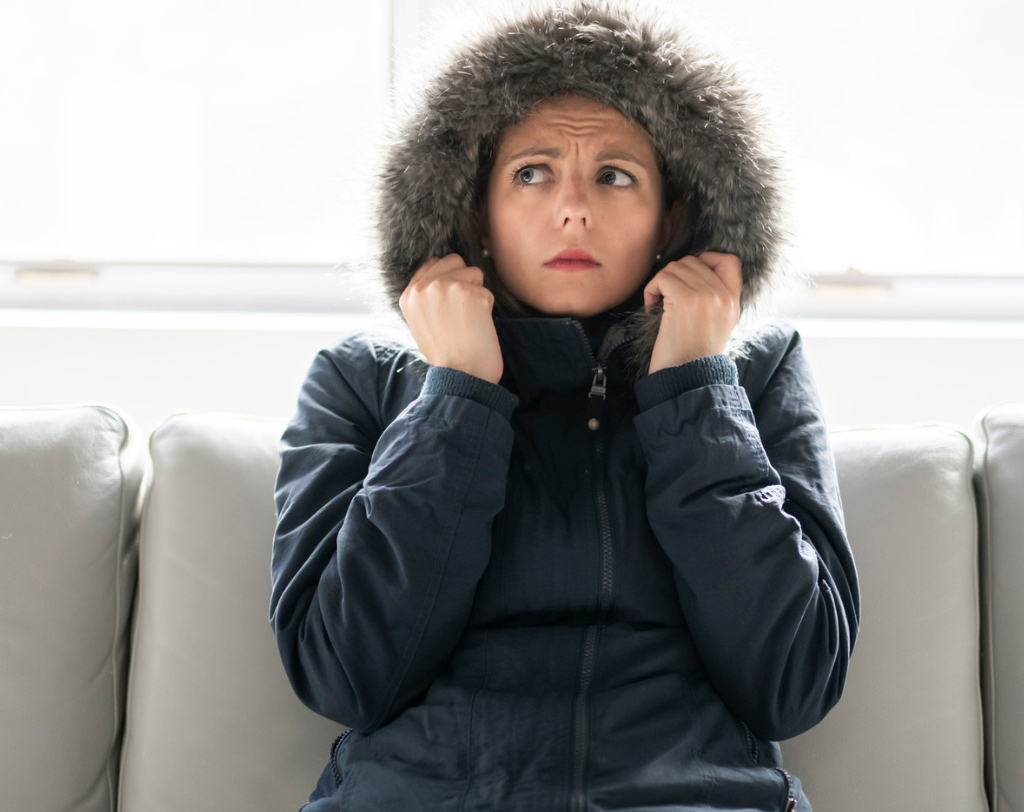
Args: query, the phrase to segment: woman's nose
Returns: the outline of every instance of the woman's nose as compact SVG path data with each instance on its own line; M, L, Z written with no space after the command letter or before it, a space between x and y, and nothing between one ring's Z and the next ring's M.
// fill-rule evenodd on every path
M589 189L581 176L569 176L564 179L559 200L558 217L560 226L564 227L573 224L589 227L592 223L592 215Z

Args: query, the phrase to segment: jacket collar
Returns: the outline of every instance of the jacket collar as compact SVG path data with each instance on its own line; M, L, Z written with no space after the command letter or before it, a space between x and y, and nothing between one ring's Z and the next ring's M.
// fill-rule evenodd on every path
M589 388L599 363L612 382L623 383L628 377L621 360L623 353L617 352L631 340L623 322L614 322L596 335L596 350L579 320L569 318L496 318L495 322L505 366L503 382L522 395L538 390L569 391Z

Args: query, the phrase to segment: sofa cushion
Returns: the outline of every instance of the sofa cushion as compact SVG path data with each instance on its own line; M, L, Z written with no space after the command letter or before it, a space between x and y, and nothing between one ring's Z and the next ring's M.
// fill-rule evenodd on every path
M275 521L273 491L282 423L215 415L174 417L157 428L150 441L153 477L140 535L139 590L123 762L121 809L125 812L194 812L233 810L296 810L307 797L327 759L337 728L300 705L286 679L268 622L271 545Z
M969 440L958 431L936 425L839 431L832 435L849 534L863 588L861 626L843 699L822 724L782 746L787 767L802 778L813 806L822 812L861 812L866 809L923 810L930 812L979 812L987 809L983 783L982 722L980 709L976 509L972 487L972 449Z
M979 447L977 478L983 539L983 581L987 587L982 601L985 626L983 641L988 778L994 812L1021 812L1024 808L1024 696L1020 687L1024 684L1024 591L1020 588L1024 575L1024 403L999 405L980 416L978 421Z
M145 453L135 431L113 410L98 405L67 408L0 411L0 729L0 809L72 812L108 812L114 808L127 666L127 636L135 578L135 534L139 494L145 466Z

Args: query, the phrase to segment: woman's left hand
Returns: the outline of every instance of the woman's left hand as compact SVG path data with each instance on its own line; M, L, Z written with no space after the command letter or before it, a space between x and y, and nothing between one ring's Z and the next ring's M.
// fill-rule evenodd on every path
M644 304L646 308L661 302L663 312L649 367L649 373L711 355L724 353L740 314L740 297L743 283L740 259L736 255L712 252L704 252L697 256L688 256L668 264L654 276L644 289Z

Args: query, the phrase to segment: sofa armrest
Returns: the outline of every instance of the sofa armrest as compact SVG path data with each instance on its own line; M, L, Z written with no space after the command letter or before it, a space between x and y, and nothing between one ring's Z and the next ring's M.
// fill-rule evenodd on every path
M100 406L0 411L0 736L0 810L75 810L79 812L109 812L115 804L128 654L127 641L136 565L135 536L139 497L145 469L145 453L134 429L112 409Z

